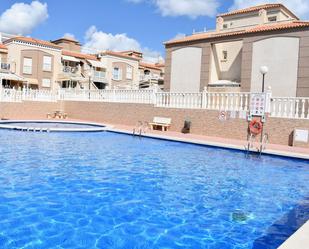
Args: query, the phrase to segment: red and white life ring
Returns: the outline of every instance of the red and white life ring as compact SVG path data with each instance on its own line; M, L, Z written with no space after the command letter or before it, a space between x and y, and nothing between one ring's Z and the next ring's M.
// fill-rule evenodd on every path
M262 122L258 120L252 120L249 124L249 129L251 134L256 135L260 134L262 130L263 126Z

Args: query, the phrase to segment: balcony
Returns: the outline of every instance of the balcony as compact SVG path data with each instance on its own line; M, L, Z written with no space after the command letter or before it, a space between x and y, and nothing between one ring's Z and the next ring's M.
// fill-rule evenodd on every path
M164 80L162 79L164 78L159 75L141 75L140 78L140 82L148 82L157 81Z
M67 74L77 74L79 70L78 67L63 66L63 72Z

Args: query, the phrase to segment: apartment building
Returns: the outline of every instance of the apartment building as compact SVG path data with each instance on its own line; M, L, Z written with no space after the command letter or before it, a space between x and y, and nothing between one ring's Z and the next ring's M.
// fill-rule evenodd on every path
M110 51L105 51L94 54L83 53L81 44L77 40L69 38L62 38L52 41L45 41L27 37L7 35L2 36L0 32L0 59L1 65L0 78L1 86L11 88L21 88L25 87L33 89L44 89L55 90L60 88L71 89L135 89L151 87L158 84L163 85L163 64L149 64L143 62L143 53L135 51L124 51L120 52Z
M165 43L166 50L165 89L174 92L193 92L202 91L205 87L210 91L247 91L260 92L262 87L262 74L260 70L262 66L267 67L268 71L265 77L265 89L271 87L274 96L309 96L309 22L302 21L282 4L265 4L218 15L216 21L216 30L197 33L178 39L171 40Z
M6 50L6 56L1 56L2 66L1 70L5 70L1 75L2 85L8 87L13 87L18 88L27 86L35 89L39 88L46 89L54 89L56 85L57 75L60 67L61 55L61 48L58 46L49 42L27 37L13 37L15 38L10 38L4 41L2 46L4 46Z
M65 38L60 38L51 42L62 48L61 65L61 69L58 75L58 83L61 88L91 89L104 89L108 83L106 77L106 67L99 59L96 55L86 54L81 52L81 44L77 41L73 39Z
M104 51L97 55L100 59L100 61L106 65L107 71L106 77L108 82L109 88L122 89L139 89L139 64L141 60L141 53L128 53L128 51L122 52L108 51Z

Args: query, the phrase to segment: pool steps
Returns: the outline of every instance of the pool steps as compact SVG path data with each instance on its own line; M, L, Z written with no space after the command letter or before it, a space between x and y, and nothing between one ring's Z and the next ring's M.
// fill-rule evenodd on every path
M36 132L100 132L105 131L109 128L106 126L101 124L85 122L60 121L34 120L7 120L3 121L0 121L0 129L6 129L19 131ZM64 128L54 127L49 128L39 127L26 127L14 125L14 123L48 123L52 124L53 123L57 123L81 125L88 125L88 127L86 128L70 128L62 127ZM93 126L94 127L89 127L89 126Z

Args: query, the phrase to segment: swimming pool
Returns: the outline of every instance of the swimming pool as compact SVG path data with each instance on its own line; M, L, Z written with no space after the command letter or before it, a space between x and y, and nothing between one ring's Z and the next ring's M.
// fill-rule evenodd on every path
M295 160L268 156L259 157L255 156L246 157L244 153L235 151L146 138L142 138L106 132L100 133L34 133L0 130L0 248L121 248L125 249L142 248L170 248L249 249L276 248L308 218L309 180L309 172L308 161Z

